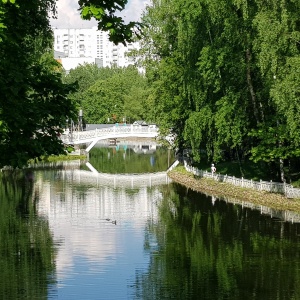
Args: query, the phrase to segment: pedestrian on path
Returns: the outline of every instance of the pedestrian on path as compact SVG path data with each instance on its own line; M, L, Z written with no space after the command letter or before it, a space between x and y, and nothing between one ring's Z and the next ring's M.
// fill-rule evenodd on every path
M216 172L216 168L213 163L211 166L211 172L214 174Z

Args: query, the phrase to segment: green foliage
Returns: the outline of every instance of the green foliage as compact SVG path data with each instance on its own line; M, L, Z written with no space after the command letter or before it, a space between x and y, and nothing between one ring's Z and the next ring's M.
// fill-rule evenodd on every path
M122 122L126 120L127 122L142 119L149 121L152 120L155 113L155 108L153 107L146 78L138 72L137 68L132 66L125 68L111 67L113 68L99 68L95 65L86 64L78 67L70 72L65 78L65 82L78 84L78 90L74 93L70 93L69 98L76 102L78 107L83 109L84 117L86 123L101 123Z
M0 5L0 52L1 58L0 71L0 89L1 93L0 106L0 168L7 165L22 167L26 164L28 160L53 154L59 154L65 151L59 137L61 130L65 125L67 119L77 119L77 110L81 107L82 101L81 97L82 90L67 98L74 86L62 83L59 64L54 61L52 50L53 36L49 21L50 12L54 17L56 13L56 0L37 0L27 1L1 0ZM95 18L98 22L98 29L110 31L110 40L116 43L123 42L131 42L139 33L142 24L134 22L125 24L121 18L115 16L116 12L123 10L127 1L79 0L79 8L83 19ZM87 82L80 87L88 89L88 84L93 85L92 76L86 77ZM77 103L77 107L73 104Z
M252 156L251 158L256 162L261 160L267 162L271 161L275 161L279 159L284 159L296 157L300 157L300 149L293 144L287 133L286 125L279 124L275 127L271 126L260 126L257 130L253 131L248 135L256 137L260 141L257 146L252 147L251 152Z
M207 140L206 137L207 132L212 129L213 125L213 115L209 107L205 107L199 112L194 112L190 114L189 118L186 122L185 131L185 139L189 139L192 148L195 161L200 161L200 151L196 151L202 146L204 150L205 149L209 151L209 156L211 159L211 151L212 141ZM198 128L195 132L194 128Z
M109 0L105 1L101 0L78 0L79 10L81 14L82 19L86 20L90 20L93 18L98 21L98 30L109 31L110 40L116 44L121 42L125 44L133 41L136 36L140 37L141 23L137 22L130 22L126 25L121 17L116 16L116 12L121 12L125 7L127 0L117 0L119 1Z
M281 69L280 73L276 77L275 82L270 91L270 94L274 101L278 109L278 114L282 115L286 122L286 132L288 140L294 143L295 147L299 147L300 143L300 126L299 122L300 118L300 78L299 74L300 66L300 54L291 58L287 58L285 66ZM300 42L300 36L299 38L299 44Z
M151 92L157 110L156 114L162 126L161 130L170 130L177 134L177 147L182 148L192 148L195 160L199 162L201 151L205 150L205 158L220 162L225 159L224 153L235 152L244 157L251 156L253 160L266 162L280 160L286 165L291 158L299 158L299 121L300 117L299 92L300 18L299 20L300 2L286 0L280 1L272 0L267 2L260 0L248 1L238 0L232 1L154 0L152 6L146 9L143 19L145 25L144 36L140 53L144 59L140 62L145 68L147 77L151 86Z
M0 74L6 74L0 77L0 89L1 93L0 104L0 167L7 165L15 167L23 167L29 160L45 155L64 153L64 148L59 135L67 117L74 115L74 106L67 96L73 87L62 83L61 75L59 71L59 64L54 60L52 50L52 32L49 24L48 13L56 2L51 0L45 1L36 0L28 2L22 2L17 5L0 3L0 9L3 13L2 20L5 26L0 47L1 62L0 67Z

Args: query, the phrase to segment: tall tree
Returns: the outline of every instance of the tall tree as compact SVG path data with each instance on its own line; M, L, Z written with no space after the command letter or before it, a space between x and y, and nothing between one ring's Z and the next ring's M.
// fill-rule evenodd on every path
M69 82L75 82L77 77L80 91L74 94L72 92L69 97L76 99L80 104L84 112L85 119L87 123L99 123L132 121L136 119L151 119L149 111L151 111L148 101L148 91L146 79L135 67L131 66L124 68L112 67L114 68L102 68L98 69L97 74L88 83L82 74L86 74L91 67L89 64L75 69L65 78Z
M299 75L300 41L300 19L299 15L300 7L300 3L296 1L285 0L281 1L270 1L267 6L264 1L256 0L258 9L253 21L253 25L257 32L254 41L254 48L258 55L257 63L265 86L268 90L267 98L268 100L267 106L269 113L265 115L266 122L251 132L258 139L259 143L253 147L252 152L253 159L258 160L274 161L278 162L282 181L285 181L284 164L289 158L299 157L299 121L300 110Z
M251 157L256 161L278 161L282 172L284 160L290 157L299 157L297 149L299 141L298 119L299 115L299 93L297 71L299 56L299 1L289 0L278 1L246 0L225 1L188 0L152 0L153 5L147 9L143 18L146 27L145 38L141 52L146 69L146 75L151 83L159 117L167 130L172 129L177 136L178 146L192 148L195 159L199 161L203 152L208 159L219 161L225 159L225 155L234 153L237 159L241 155L245 158ZM270 132L276 133L274 138L270 136Z
M65 126L66 118L73 119L77 117L76 106L72 98L67 97L73 86L63 83L59 65L53 58L52 47L53 36L49 23L49 13L56 14L56 0L34 0L30 1L12 0L0 0L0 6L0 90L1 94L0 103L0 168L6 165L22 167L27 163L28 159L37 158L43 155L64 153L64 147L59 138L61 128ZM126 0L111 1L89 0L79 0L78 4L83 19L89 19L93 17L98 20L99 28L109 31L111 40L116 43L121 42L125 43L131 41L134 35L135 31L139 29L139 24L132 22L126 25L121 18L115 16L116 12L125 8Z
M2 13L2 21L5 26L0 44L1 61L0 66L0 88L1 92L0 105L0 166L8 165L21 167L27 163L28 159L38 157L42 155L57 154L64 152L64 147L58 136L67 116L74 114L74 107L66 97L72 87L62 84L58 63L54 60L52 50L52 31L49 25L48 12L56 3L52 0L45 1L37 0L28 2L0 3L0 9Z

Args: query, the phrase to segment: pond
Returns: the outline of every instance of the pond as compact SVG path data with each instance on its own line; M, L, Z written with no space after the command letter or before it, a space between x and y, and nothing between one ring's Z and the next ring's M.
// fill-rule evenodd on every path
M237 204L229 199L223 200L193 191L173 182L163 173L174 160L173 152L160 146L142 151L134 151L134 147L118 145L99 145L91 152L89 161L74 161L41 166L11 176L1 173L0 260L1 265L0 282L1 299L290 299L300 299L299 279L300 245L300 224L296 215L276 211Z

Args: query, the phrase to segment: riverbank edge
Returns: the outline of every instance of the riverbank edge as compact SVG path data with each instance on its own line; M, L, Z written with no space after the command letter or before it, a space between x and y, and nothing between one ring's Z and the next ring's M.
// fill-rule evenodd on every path
M264 191L258 191L248 188L243 188L232 185L227 183L219 182L209 178L201 178L194 175L185 170L184 168L179 166L168 172L168 176L175 182L183 185L192 190L199 192L205 193L222 199L228 197L232 198L236 202L248 202L256 205L260 205L279 210L287 210L300 213L300 199L289 199L284 196L280 194L272 193Z

